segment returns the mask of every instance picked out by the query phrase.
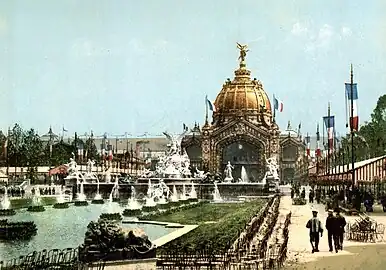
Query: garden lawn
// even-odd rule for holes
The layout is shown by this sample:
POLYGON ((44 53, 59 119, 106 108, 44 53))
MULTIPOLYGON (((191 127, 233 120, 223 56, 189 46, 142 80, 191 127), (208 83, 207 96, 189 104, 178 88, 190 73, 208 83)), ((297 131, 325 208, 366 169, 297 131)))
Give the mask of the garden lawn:
POLYGON ((157 221, 173 222, 184 224, 200 224, 198 228, 163 246, 160 251, 162 253, 167 252, 180 251, 184 250, 190 252, 198 252, 203 249, 208 249, 214 252, 223 252, 229 248, 237 238, 247 223, 251 220, 253 216, 257 214, 268 200, 260 199, 251 202, 224 204, 204 204, 195 208, 178 211, 174 213, 163 216, 162 215, 156 218, 157 221), (215 221, 215 223, 205 224, 206 221, 215 221))

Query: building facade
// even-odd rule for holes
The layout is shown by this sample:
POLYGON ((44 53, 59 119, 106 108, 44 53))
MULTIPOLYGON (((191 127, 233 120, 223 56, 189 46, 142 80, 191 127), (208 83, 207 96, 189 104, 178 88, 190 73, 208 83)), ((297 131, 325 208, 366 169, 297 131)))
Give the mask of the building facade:
POLYGON ((305 177, 303 172, 307 172, 307 160, 305 156, 305 146, 299 131, 294 131, 289 125, 285 131, 281 132, 273 117, 273 108, 261 82, 255 78, 251 79, 251 71, 246 68, 246 46, 240 46, 239 66, 234 72, 234 80, 227 79, 224 84, 214 103, 215 110, 210 123, 207 112, 204 126, 201 129, 197 123, 188 135, 184 137, 182 144, 194 165, 203 170, 222 174, 228 161, 234 166, 234 178, 241 178, 241 170, 245 170, 250 182, 258 182, 263 179, 266 171, 266 159, 274 156, 279 163, 281 179, 287 181, 300 180, 305 177))

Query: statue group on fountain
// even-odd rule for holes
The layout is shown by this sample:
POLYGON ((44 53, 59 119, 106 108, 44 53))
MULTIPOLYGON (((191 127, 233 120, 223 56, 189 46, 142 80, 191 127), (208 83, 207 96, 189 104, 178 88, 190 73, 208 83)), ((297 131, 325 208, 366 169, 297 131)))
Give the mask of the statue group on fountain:
MULTIPOLYGON (((157 176, 162 177, 178 178, 183 177, 191 177, 190 165, 190 161, 189 157, 186 152, 186 151, 181 149, 181 142, 187 131, 184 131, 183 133, 177 136, 172 135, 164 131, 164 135, 168 138, 170 147, 168 151, 165 156, 161 157, 156 167, 156 172, 157 176)), ((149 171, 145 173, 149 176, 149 171)))
POLYGON ((277 161, 275 157, 271 157, 266 160, 267 164, 267 170, 268 168, 267 174, 268 172, 267 176, 270 176, 275 179, 279 179, 278 168, 278 166, 277 161))
POLYGON ((229 160, 225 168, 224 173, 225 175, 224 182, 228 182, 228 183, 233 181, 233 178, 232 173, 234 169, 234 165, 233 167, 230 162, 229 160))

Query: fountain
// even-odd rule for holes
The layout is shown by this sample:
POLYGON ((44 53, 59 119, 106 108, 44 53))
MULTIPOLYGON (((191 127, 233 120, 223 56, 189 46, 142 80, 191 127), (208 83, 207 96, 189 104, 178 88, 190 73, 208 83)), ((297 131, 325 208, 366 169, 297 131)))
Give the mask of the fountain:
POLYGON ((186 192, 186 188, 185 184, 183 184, 182 193, 180 197, 180 200, 183 201, 187 200, 186 192))
POLYGON ((249 183, 249 179, 245 168, 246 167, 242 166, 241 171, 241 183, 249 183))
POLYGON ((131 196, 128 201, 128 208, 124 210, 123 215, 126 216, 132 216, 139 215, 141 212, 141 206, 137 200, 136 197, 136 191, 134 186, 131 186, 131 196))
POLYGON ((4 187, 5 190, 4 193, 3 197, 0 203, 0 216, 9 216, 14 215, 16 214, 15 210, 11 209, 10 208, 10 202, 7 191, 7 187, 4 187))
POLYGON ((97 191, 95 196, 91 203, 94 204, 103 204, 104 202, 104 201, 100 193, 99 188, 100 186, 99 179, 97 179, 97 191))
POLYGON ((27 211, 32 212, 41 212, 45 211, 45 209, 43 205, 41 203, 41 199, 40 190, 38 187, 35 189, 35 193, 32 198, 32 205, 28 207, 27 211))
POLYGON ((191 190, 189 194, 189 200, 192 201, 197 201, 197 193, 195 189, 194 183, 192 183, 191 188, 191 190))
POLYGON ((225 176, 224 181, 226 183, 232 183, 233 179, 234 179, 232 175, 233 170, 234 168, 231 164, 229 160, 224 171, 225 176))
POLYGON ((79 191, 76 195, 76 200, 74 204, 76 206, 87 206, 88 204, 86 196, 84 193, 84 180, 80 182, 78 178, 77 181, 77 182, 79 186, 79 191))
POLYGON ((214 182, 214 186, 213 199, 214 202, 223 202, 223 200, 221 196, 216 182, 214 182))
POLYGON ((151 182, 151 181, 149 178, 148 184, 148 188, 146 200, 145 207, 155 207, 156 205, 155 200, 154 202, 153 192, 153 188, 151 182))
POLYGON ((173 185, 173 191, 172 195, 170 199, 171 199, 171 202, 178 202, 179 198, 177 190, 175 185, 173 185))
POLYGON ((57 198, 57 202, 53 207, 57 209, 64 209, 69 207, 68 202, 67 204, 66 199, 63 193, 62 188, 61 186, 59 189, 59 194, 57 198))
POLYGON ((116 178, 116 180, 111 192, 109 196, 109 202, 119 202, 119 189, 118 178, 116 178))

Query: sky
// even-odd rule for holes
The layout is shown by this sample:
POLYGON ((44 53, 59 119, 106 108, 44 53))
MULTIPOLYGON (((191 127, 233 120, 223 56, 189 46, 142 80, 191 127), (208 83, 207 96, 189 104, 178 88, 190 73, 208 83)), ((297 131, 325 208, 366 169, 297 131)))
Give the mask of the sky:
POLYGON ((381 0, 364 1, 354 0, 293 1, 289 0, 263 1, 232 0, 192 1, 170 0, 119 1, 103 0, 62 1, 42 0, 29 1, 5 0, 0 2, 0 126, 3 131, 17 122, 25 129, 34 128, 40 133, 46 133, 51 125, 55 132, 60 134, 63 127, 72 135, 76 130, 80 134, 93 132, 96 136, 106 133, 111 136, 129 135, 136 136, 146 134, 151 137, 164 131, 181 132, 183 123, 192 127, 195 122, 203 124, 205 115, 205 94, 214 101, 227 77, 233 78, 238 56, 236 41, 248 45, 247 65, 253 76, 262 81, 265 90, 270 98, 274 95, 284 102, 284 110, 275 117, 281 129, 285 129, 289 120, 294 128, 301 122, 303 133, 315 134, 317 124, 327 112, 327 104, 331 101, 331 114, 336 116, 337 133, 345 133, 345 106, 344 83, 350 79, 350 62, 354 67, 354 79, 358 84, 358 110, 361 123, 368 120, 379 96, 385 93, 386 75, 386 2, 381 0))

